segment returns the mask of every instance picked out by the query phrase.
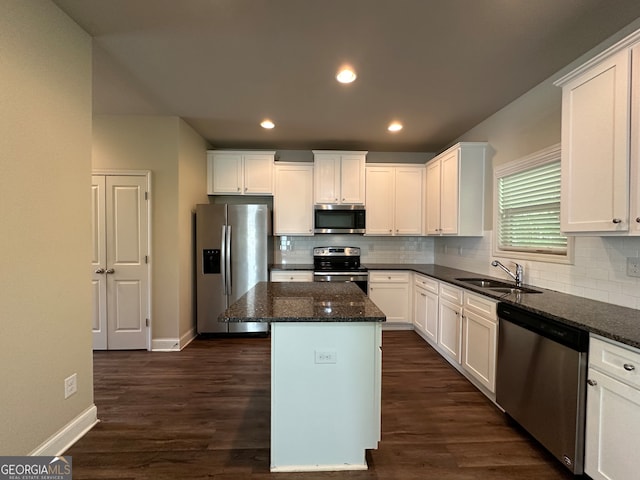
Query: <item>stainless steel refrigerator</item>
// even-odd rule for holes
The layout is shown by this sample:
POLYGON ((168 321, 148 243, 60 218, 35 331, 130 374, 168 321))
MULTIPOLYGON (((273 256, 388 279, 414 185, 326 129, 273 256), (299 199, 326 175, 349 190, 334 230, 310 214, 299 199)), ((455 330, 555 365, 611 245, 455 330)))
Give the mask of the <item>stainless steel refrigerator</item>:
POLYGON ((197 333, 247 333, 268 332, 269 324, 256 322, 242 323, 218 323, 218 316, 230 305, 243 295, 257 283, 268 280, 268 261, 270 254, 269 242, 270 234, 270 218, 268 205, 203 204, 196 206, 196 260, 197 282, 197 333))

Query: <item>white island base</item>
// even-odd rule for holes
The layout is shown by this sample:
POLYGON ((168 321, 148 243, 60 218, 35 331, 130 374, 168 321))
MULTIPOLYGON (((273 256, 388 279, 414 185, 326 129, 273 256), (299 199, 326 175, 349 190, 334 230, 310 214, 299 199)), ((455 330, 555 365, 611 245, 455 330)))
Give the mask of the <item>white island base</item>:
POLYGON ((380 438, 381 365, 381 322, 272 322, 271 327, 271 456, 270 468, 272 472, 332 471, 367 469, 366 449, 376 449, 380 438))

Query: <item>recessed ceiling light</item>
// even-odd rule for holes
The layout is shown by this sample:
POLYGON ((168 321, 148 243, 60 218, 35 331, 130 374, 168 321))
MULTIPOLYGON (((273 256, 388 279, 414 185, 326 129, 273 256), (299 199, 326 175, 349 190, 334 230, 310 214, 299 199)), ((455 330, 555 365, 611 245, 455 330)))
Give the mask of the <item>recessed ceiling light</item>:
POLYGON ((266 119, 260 123, 261 126, 266 129, 272 129, 276 126, 275 125, 271 120, 266 119))
POLYGON ((403 125, 401 123, 397 122, 393 122, 388 126, 388 130, 391 132, 395 132, 400 131, 403 127, 403 125))
POLYGON ((350 83, 354 81, 357 77, 355 73, 352 68, 348 67, 345 67, 340 70, 336 76, 336 79, 341 83, 350 83))

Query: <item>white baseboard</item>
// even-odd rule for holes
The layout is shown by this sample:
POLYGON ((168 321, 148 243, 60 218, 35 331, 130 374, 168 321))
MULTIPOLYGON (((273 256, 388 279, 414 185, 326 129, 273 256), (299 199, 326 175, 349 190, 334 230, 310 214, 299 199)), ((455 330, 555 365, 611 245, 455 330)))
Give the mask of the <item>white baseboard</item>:
POLYGON ((382 325, 382 329, 383 331, 388 330, 413 330, 414 328, 413 324, 411 323, 397 322, 399 323, 391 322, 383 322, 382 325))
POLYGON ((195 328, 190 329, 190 330, 180 337, 180 347, 181 351, 183 349, 197 337, 197 333, 195 328))
POLYGON ((180 339, 176 338, 160 338, 158 339, 152 339, 152 351, 163 352, 180 351, 180 339))
POLYGON ((92 405, 38 447, 29 454, 32 456, 57 456, 61 455, 98 423, 96 406, 92 405))
POLYGON ((368 470, 368 466, 366 462, 362 464, 347 464, 325 465, 296 465, 275 467, 273 466, 269 468, 271 472, 315 472, 338 471, 368 470))

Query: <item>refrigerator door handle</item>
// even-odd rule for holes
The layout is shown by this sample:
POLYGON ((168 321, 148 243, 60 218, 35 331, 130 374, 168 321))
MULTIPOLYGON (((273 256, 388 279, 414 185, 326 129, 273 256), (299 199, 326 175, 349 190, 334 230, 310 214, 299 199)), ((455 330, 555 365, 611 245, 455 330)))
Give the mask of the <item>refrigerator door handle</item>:
POLYGON ((227 239, 226 225, 222 225, 222 229, 221 236, 222 240, 221 245, 221 273, 223 284, 224 294, 228 296, 227 287, 227 264, 226 260, 228 255, 226 247, 226 237, 227 239))
POLYGON ((231 225, 227 225, 226 238, 225 237, 226 245, 226 252, 225 260, 226 264, 225 268, 226 272, 225 279, 226 284, 225 287, 228 295, 232 295, 232 279, 231 258, 232 254, 231 247, 231 241, 232 229, 231 225))

